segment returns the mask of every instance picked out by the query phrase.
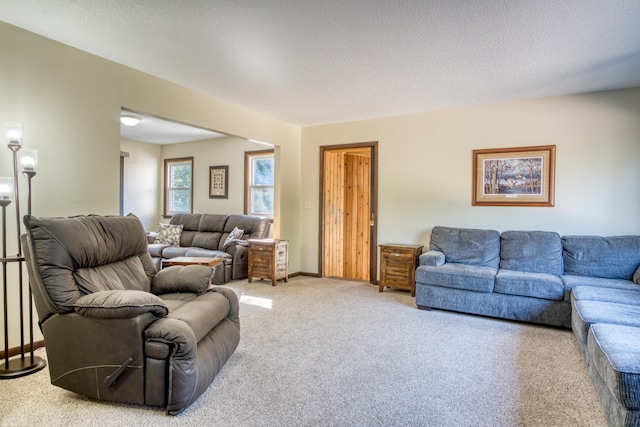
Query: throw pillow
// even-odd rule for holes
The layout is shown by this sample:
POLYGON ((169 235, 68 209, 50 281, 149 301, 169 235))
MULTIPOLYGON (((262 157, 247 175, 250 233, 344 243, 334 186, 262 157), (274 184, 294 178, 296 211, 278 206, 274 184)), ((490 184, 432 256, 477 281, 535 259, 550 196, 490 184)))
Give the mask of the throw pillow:
POLYGON ((236 241, 240 240, 241 238, 244 234, 244 230, 235 227, 231 233, 228 236, 223 245, 223 249, 225 249, 231 244, 236 241))
POLYGON ((158 223, 158 233, 155 238, 154 243, 158 243, 165 244, 172 246, 180 246, 180 239, 183 229, 183 225, 174 225, 158 223))

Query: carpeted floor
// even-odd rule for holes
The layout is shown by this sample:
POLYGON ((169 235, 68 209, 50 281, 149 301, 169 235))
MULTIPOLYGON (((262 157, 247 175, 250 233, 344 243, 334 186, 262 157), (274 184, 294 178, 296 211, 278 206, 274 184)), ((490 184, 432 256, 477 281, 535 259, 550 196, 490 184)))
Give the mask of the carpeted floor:
MULTIPOLYGON (((237 281, 229 284, 241 297, 241 344, 204 395, 177 418, 166 416, 163 411, 141 407, 92 401, 50 385, 47 369, 27 377, 0 381, 0 426, 40 425, 55 426, 160 426, 164 425, 201 426, 605 426, 604 416, 573 335, 570 331, 447 312, 418 310, 408 292, 390 290, 380 293, 370 284, 336 280, 298 277, 273 287, 266 281, 237 281)), ((44 348, 37 353, 45 357, 44 348)))

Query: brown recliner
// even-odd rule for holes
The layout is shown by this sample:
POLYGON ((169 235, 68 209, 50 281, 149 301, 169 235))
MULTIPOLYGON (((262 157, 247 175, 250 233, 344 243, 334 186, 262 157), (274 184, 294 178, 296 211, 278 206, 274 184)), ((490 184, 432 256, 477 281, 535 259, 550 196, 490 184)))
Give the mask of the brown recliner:
POLYGON ((52 384, 91 398, 136 404, 165 407, 168 414, 176 415, 193 403, 206 389, 235 350, 239 342, 238 298, 231 289, 210 286, 211 268, 202 266, 170 267, 157 272, 147 250, 145 231, 136 216, 108 217, 90 215, 67 218, 39 218, 25 215, 24 221, 27 231, 22 237, 23 248, 40 325, 44 338, 52 384))

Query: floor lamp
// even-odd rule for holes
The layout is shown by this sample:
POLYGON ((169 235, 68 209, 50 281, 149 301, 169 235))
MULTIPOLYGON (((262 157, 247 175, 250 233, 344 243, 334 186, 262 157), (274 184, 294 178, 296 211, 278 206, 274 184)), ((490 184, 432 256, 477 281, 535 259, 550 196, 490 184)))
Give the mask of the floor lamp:
POLYGON ((46 365, 46 360, 34 355, 32 294, 30 286, 28 286, 28 309, 29 355, 25 343, 24 283, 23 276, 23 264, 24 260, 20 240, 21 229, 20 224, 21 219, 20 212, 18 177, 18 170, 21 166, 22 173, 28 178, 28 213, 31 214, 31 180, 36 175, 37 159, 37 150, 22 148, 22 126, 18 123, 5 123, 5 134, 8 144, 8 148, 13 152, 13 177, 0 177, 0 206, 2 210, 2 259, 3 309, 4 331, 4 359, 0 365, 0 379, 7 379, 25 376, 43 369, 46 365), (20 342, 19 357, 10 358, 9 339, 8 291, 9 287, 8 272, 8 265, 17 265, 18 269, 17 280, 19 312, 20 342), (15 256, 7 256, 7 240, 6 209, 15 199, 16 223, 16 229, 18 252, 15 256))

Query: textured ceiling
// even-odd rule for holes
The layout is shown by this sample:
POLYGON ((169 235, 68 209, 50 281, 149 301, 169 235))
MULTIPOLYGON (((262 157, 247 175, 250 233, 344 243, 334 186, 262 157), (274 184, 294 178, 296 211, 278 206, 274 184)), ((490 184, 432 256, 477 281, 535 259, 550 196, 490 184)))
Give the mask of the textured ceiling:
POLYGON ((0 0, 0 20, 114 61, 247 108, 302 126, 355 120, 506 101, 640 86, 640 1, 636 0, 275 0, 187 0, 0 0))

